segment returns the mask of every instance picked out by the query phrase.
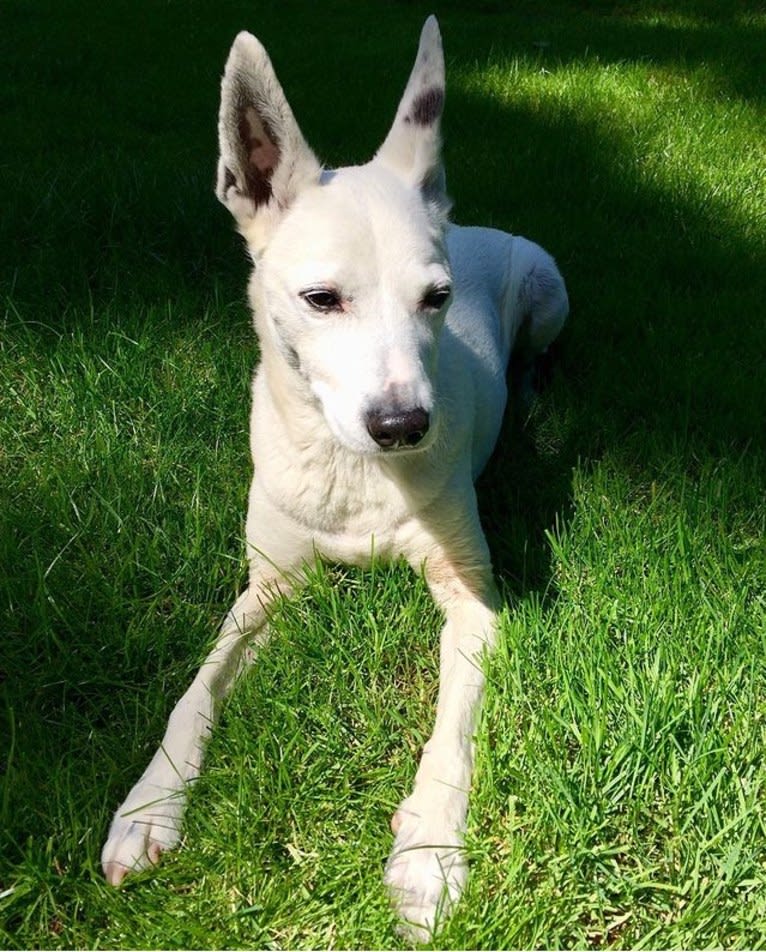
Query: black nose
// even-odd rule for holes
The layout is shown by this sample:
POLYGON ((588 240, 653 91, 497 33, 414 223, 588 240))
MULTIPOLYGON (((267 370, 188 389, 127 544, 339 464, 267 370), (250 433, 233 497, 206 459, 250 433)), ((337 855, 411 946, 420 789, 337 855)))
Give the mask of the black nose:
POLYGON ((429 429, 429 414, 422 408, 418 407, 410 410, 391 412, 373 410, 369 411, 365 418, 366 426, 370 435, 379 446, 385 449, 404 446, 413 447, 419 444, 429 429))

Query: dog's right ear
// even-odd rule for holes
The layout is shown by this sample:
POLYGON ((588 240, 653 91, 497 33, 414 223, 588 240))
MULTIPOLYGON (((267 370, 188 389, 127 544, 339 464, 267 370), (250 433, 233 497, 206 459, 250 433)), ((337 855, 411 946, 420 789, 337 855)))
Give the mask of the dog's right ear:
POLYGON ((221 85, 221 101, 218 126, 220 154, 217 173, 216 196, 230 210, 253 253, 262 250, 274 226, 302 189, 319 181, 322 169, 319 162, 305 141, 286 99, 265 49, 255 37, 242 31, 235 39, 227 61, 221 85))

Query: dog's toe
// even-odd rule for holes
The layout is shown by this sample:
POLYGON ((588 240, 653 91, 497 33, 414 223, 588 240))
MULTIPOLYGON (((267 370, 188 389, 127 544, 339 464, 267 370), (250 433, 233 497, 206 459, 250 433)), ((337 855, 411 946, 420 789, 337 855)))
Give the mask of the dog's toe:
POLYGON ((102 863, 103 872, 107 882, 111 885, 116 887, 120 885, 128 872, 128 868, 114 861, 107 861, 102 863))
POLYGON ((118 887, 129 873, 141 871, 157 864, 162 853, 175 847, 179 843, 184 800, 183 796, 179 794, 157 798, 155 789, 151 791, 135 788, 114 817, 101 856, 102 868, 107 882, 118 887), (136 802, 145 804, 137 807, 136 802))
POLYGON ((385 880, 391 899, 400 921, 397 930, 401 936, 418 943, 428 942, 437 934, 461 892, 465 881, 465 864, 455 848, 441 849, 425 846, 410 850, 411 855, 401 853, 392 855, 387 866, 385 880))
POLYGON ((422 822, 408 810, 401 809, 393 816, 392 825, 396 831, 395 843, 387 864, 384 880, 400 921, 397 931, 401 936, 416 943, 428 942, 435 936, 461 893, 467 877, 467 867, 460 832, 432 822, 422 822))
POLYGON ((129 873, 143 870, 155 865, 159 862, 162 853, 177 844, 178 836, 169 837, 166 830, 161 841, 156 836, 151 827, 135 821, 124 824, 119 824, 116 830, 114 822, 101 854, 102 867, 107 883, 118 887, 129 873))

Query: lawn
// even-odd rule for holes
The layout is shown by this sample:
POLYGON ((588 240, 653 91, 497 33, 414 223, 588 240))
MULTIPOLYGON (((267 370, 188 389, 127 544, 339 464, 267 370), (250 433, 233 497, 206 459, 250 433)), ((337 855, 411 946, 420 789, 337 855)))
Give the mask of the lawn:
POLYGON ((421 22, 435 8, 447 53, 446 162, 457 222, 490 224, 532 237, 553 252, 569 284, 572 311, 532 413, 510 412, 501 444, 480 485, 483 517, 506 604, 481 725, 468 836, 472 873, 463 901, 438 942, 443 948, 762 947, 766 944, 766 446, 766 171, 766 14, 737 2, 368 2, 200 2, 5 0, 2 18, 0 284, 0 944, 20 948, 400 948, 381 883, 392 811, 409 788, 435 705, 439 619, 422 581, 400 566, 375 565, 369 573, 318 565, 306 591, 281 608, 268 649, 232 695, 191 801, 183 844, 156 869, 113 891, 104 884, 97 861, 111 814, 142 770, 244 578, 243 518, 250 468, 247 445, 248 383, 258 353, 243 296, 248 262, 212 190, 219 77, 234 33, 248 27, 265 42, 306 136, 328 165, 366 160, 385 135, 413 59, 421 22))

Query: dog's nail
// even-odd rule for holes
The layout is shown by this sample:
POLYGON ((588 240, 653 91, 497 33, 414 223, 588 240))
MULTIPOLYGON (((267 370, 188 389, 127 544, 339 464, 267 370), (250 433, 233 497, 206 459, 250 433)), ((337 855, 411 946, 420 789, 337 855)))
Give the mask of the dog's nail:
POLYGON ((118 887, 122 882, 128 872, 127 867, 115 862, 110 862, 105 865, 104 871, 106 880, 111 886, 118 887))

